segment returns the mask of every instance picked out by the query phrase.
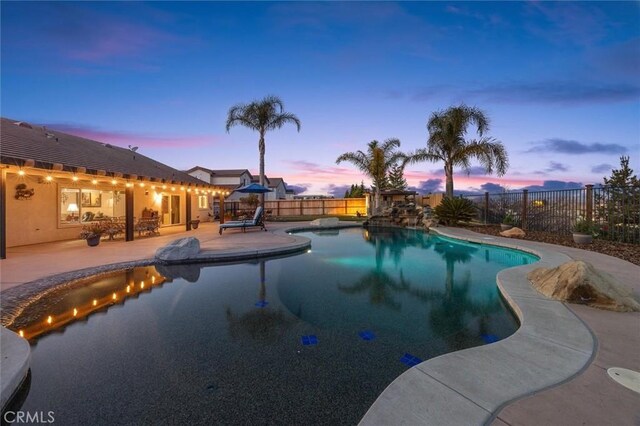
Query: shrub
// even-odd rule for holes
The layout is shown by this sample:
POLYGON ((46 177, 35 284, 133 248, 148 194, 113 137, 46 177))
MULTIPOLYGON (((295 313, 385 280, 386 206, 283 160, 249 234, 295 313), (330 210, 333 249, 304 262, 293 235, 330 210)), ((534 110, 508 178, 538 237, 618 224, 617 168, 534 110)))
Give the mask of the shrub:
POLYGON ((587 234, 595 236, 596 232, 596 228, 594 227, 593 223, 582 218, 578 218, 573 228, 573 232, 581 234, 587 234))
POLYGON ((502 222, 503 224, 508 225, 515 226, 515 220, 511 213, 507 213, 502 222))
POLYGON ((80 239, 87 239, 95 237, 100 236, 105 232, 105 226, 100 222, 94 222, 84 225, 80 233, 80 239))
POLYGON ((476 208, 472 201, 465 198, 453 198, 445 197, 439 205, 434 208, 434 213, 439 220, 445 224, 450 225, 455 225, 461 221, 469 221, 476 216, 476 208))

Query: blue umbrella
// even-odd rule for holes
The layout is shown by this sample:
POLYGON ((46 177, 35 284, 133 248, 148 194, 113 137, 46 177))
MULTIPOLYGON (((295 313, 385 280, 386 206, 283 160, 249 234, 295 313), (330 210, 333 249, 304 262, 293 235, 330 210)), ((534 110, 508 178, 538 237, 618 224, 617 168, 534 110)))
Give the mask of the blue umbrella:
POLYGON ((242 187, 235 190, 236 192, 247 193, 261 193, 272 192, 272 190, 257 183, 252 183, 250 184, 242 187))

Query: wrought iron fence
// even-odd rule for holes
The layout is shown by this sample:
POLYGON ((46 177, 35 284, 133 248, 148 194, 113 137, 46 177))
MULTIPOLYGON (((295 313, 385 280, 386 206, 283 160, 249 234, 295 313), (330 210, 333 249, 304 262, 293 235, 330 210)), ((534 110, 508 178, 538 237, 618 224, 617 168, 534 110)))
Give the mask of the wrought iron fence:
POLYGON ((474 202, 478 210, 478 221, 489 224, 501 224, 508 214, 514 221, 514 225, 524 229, 562 234, 570 234, 577 221, 583 220, 592 223, 597 237, 609 240, 640 244, 640 186, 612 187, 587 185, 585 188, 564 190, 507 192, 495 194, 468 195, 467 198, 474 202))

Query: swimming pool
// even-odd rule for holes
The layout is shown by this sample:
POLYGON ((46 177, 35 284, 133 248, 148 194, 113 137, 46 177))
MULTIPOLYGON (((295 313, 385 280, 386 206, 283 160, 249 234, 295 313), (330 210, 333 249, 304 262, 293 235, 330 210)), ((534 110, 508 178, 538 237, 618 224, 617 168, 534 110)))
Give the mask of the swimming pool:
POLYGON ((56 420, 66 424, 107 423, 324 423, 355 424, 390 382, 416 363, 448 352, 492 342, 510 336, 518 324, 497 293, 496 275, 499 270, 536 261, 534 256, 517 251, 456 241, 415 231, 351 229, 300 233, 312 240, 312 251, 298 255, 241 264, 210 266, 149 267, 109 274, 88 284, 72 288, 25 311, 16 323, 32 341, 32 381, 22 411, 55 411, 56 420))

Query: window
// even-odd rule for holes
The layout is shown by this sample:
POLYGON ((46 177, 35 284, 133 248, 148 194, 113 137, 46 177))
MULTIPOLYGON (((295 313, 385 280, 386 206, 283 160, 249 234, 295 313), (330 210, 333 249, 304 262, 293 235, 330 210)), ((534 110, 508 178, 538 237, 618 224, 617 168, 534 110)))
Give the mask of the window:
POLYGON ((208 200, 208 196, 206 195, 201 195, 199 196, 198 197, 198 205, 199 209, 208 209, 209 205, 208 200))
POLYGON ((121 217, 125 215, 125 203, 123 191, 102 190, 91 188, 60 188, 60 224, 65 225, 79 224, 92 221, 108 219, 112 217, 121 217))

